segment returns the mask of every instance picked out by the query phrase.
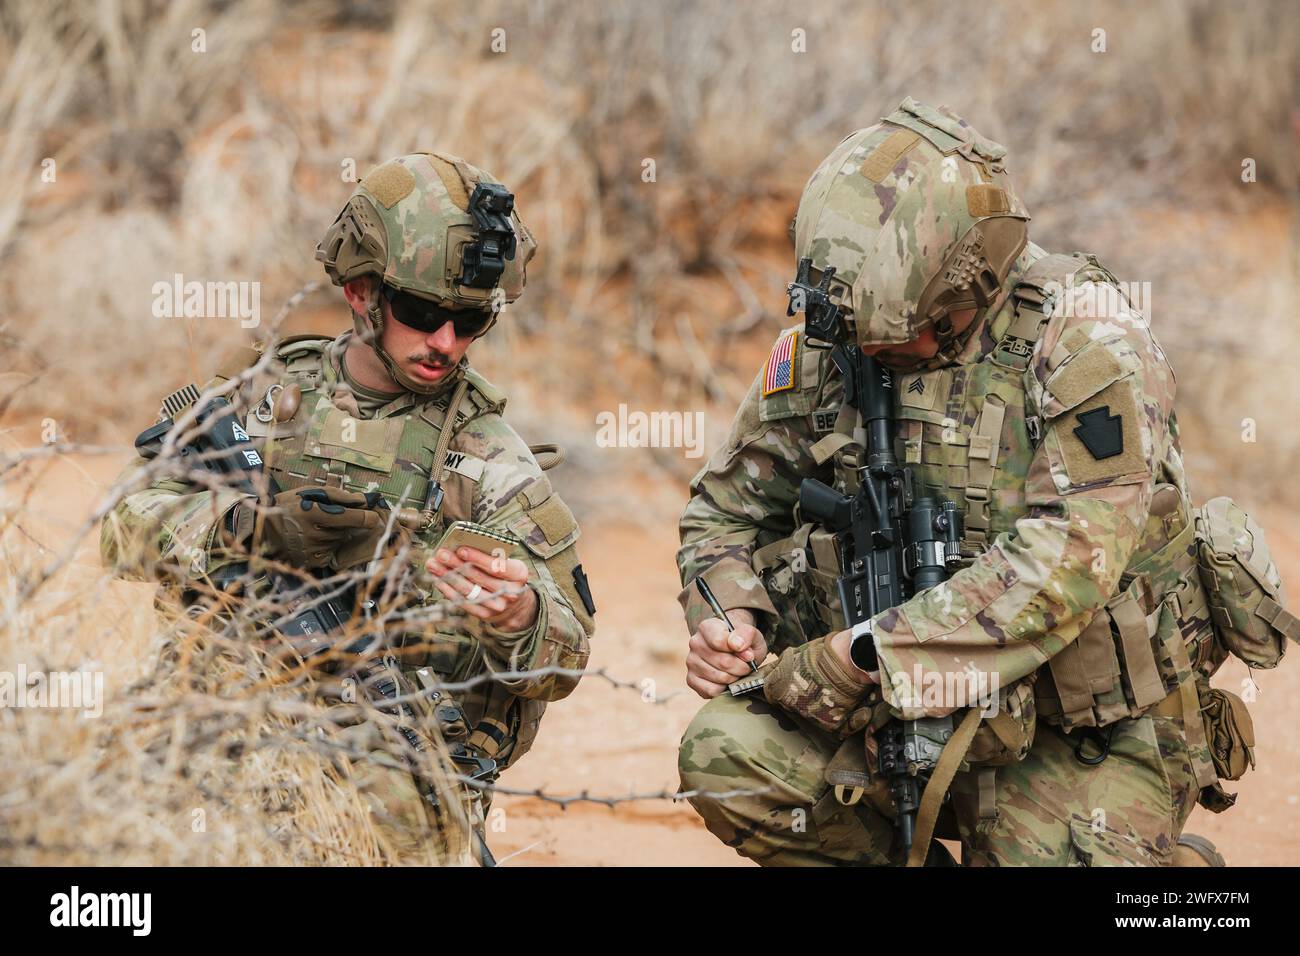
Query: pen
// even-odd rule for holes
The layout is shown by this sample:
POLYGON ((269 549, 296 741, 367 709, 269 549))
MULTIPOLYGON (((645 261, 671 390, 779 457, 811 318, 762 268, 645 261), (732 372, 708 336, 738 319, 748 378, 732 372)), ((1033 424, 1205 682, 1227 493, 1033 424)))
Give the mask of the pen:
MULTIPOLYGON (((696 576, 695 583, 700 594, 709 605, 717 617, 723 620, 729 631, 734 632, 735 628, 724 610, 720 605, 704 578, 696 576)), ((749 665, 752 672, 757 672, 757 664, 751 659, 749 665)))

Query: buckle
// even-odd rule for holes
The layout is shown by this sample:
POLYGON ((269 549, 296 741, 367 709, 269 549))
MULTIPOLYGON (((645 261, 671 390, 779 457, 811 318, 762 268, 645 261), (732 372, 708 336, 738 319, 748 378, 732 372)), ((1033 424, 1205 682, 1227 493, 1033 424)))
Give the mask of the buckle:
POLYGON ((451 751, 450 756, 453 763, 471 769, 466 775, 472 780, 478 781, 494 776, 499 768, 495 759, 478 756, 470 753, 462 747, 451 751))

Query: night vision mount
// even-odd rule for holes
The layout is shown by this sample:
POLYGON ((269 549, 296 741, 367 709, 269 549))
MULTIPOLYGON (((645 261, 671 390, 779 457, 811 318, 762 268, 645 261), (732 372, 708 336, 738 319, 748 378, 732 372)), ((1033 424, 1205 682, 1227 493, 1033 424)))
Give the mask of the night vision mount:
POLYGON ((506 261, 514 259, 516 248, 516 237, 510 217, 514 207, 514 196, 501 184, 479 182, 470 197, 468 211, 477 226, 478 237, 464 247, 462 272, 459 283, 470 288, 490 289, 497 285, 504 270, 506 261))
POLYGON ((823 272, 819 285, 813 287, 810 283, 811 258, 803 257, 799 262, 795 280, 788 285, 789 305, 786 315, 793 316, 801 310, 805 315, 805 335, 807 339, 841 345, 844 332, 840 309, 830 298, 830 283, 835 273, 835 267, 829 267, 823 272))

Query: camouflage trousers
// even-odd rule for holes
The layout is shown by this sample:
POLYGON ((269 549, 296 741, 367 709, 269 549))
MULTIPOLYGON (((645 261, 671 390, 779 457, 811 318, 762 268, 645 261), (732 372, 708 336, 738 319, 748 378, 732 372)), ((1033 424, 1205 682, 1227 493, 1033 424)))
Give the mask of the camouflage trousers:
MULTIPOLYGON (((425 772, 417 772, 409 762, 412 756, 409 743, 395 738, 386 746, 373 746, 373 733, 388 737, 394 734, 394 725, 383 719, 384 728, 363 723, 351 729, 368 742, 358 747, 366 756, 353 762, 353 779, 383 845, 384 855, 395 862, 431 865, 465 863, 478 859, 484 821, 490 805, 491 793, 457 782, 451 775, 460 771, 454 764, 425 753, 422 759, 429 762, 425 772), (433 794, 434 778, 441 780, 433 794)), ((419 711, 407 716, 427 748, 441 738, 431 725, 432 714, 419 711)), ((407 696, 419 685, 413 668, 402 668, 404 683, 397 692, 407 696)))
POLYGON ((459 804, 455 810, 435 809, 427 797, 427 789, 405 764, 386 751, 372 751, 366 760, 354 764, 354 781, 384 845, 385 856, 394 862, 427 865, 440 865, 474 862, 477 858, 484 820, 490 808, 490 792, 472 792, 465 786, 450 785, 441 798, 444 805, 452 798, 459 804))
MULTIPOLYGON (((1082 763, 1073 753, 1080 739, 1040 722, 1032 749, 1022 762, 997 769, 993 780, 996 817, 978 829, 976 774, 959 774, 952 787, 952 805, 965 866, 1014 865, 1171 865, 1175 843, 1198 797, 1182 726, 1175 717, 1145 716, 1116 724, 1107 759, 1092 767, 1082 763)), ((901 863, 887 804, 865 798, 853 806, 842 805, 823 775, 843 741, 759 698, 737 698, 725 694, 706 703, 686 730, 678 756, 683 790, 703 792, 689 799, 712 833, 737 852, 763 865, 818 866, 882 866, 901 863), (764 790, 756 795, 716 798, 707 795, 737 790, 764 790)))

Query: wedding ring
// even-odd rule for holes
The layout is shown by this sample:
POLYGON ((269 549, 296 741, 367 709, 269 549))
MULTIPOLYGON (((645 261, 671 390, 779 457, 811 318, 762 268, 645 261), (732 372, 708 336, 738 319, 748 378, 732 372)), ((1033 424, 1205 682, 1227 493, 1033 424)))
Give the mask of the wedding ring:
POLYGON ((481 585, 476 582, 466 596, 467 600, 472 602, 477 600, 482 593, 483 589, 481 585))

